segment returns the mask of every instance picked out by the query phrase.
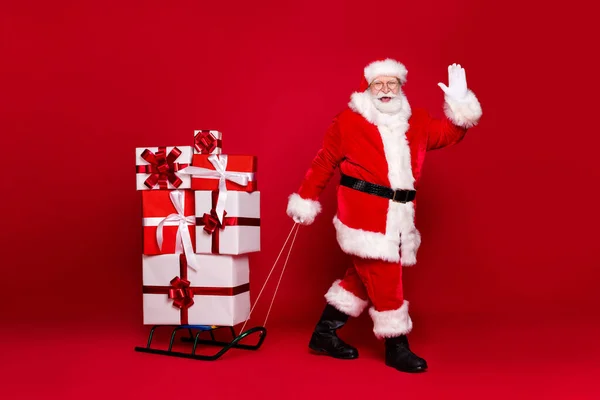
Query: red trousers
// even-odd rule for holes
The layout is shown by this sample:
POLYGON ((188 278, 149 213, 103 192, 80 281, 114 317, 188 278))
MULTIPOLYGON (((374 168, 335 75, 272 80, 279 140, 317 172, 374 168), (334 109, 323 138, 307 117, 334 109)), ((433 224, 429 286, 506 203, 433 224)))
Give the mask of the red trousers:
POLYGON ((374 323, 373 330, 375 335, 379 338, 398 336, 409 333, 412 328, 412 322, 408 313, 408 302, 404 299, 402 284, 402 268, 400 263, 392 263, 380 260, 363 258, 352 256, 352 263, 341 280, 336 280, 325 295, 327 302, 345 314, 355 317, 359 316, 371 302, 369 313, 374 323))

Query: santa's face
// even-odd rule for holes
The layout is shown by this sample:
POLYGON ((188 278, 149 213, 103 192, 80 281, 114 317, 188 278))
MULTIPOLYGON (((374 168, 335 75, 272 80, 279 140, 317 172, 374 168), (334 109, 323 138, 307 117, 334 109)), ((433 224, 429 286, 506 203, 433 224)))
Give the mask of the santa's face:
POLYGON ((395 77, 381 76, 376 78, 375 78, 369 87, 369 91, 372 100, 376 108, 380 111, 385 113, 392 114, 399 112, 402 107, 403 95, 400 89, 400 81, 395 77))

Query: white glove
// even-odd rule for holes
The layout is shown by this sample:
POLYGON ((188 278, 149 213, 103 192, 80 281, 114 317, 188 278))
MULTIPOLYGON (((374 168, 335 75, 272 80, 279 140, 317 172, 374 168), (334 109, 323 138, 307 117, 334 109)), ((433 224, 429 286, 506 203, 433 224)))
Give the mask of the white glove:
POLYGON ((293 221, 300 224, 304 224, 305 222, 302 218, 295 216, 291 219, 295 220, 293 221))
POLYGON ((454 64, 448 66, 448 75, 449 87, 440 82, 438 85, 444 92, 447 96, 457 101, 466 100, 468 91, 465 71, 459 64, 454 64))

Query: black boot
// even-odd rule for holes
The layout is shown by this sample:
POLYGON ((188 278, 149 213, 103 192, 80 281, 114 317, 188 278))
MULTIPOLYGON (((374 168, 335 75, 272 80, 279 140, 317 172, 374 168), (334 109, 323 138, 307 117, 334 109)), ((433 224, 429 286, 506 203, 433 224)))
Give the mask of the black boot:
POLYGON ((354 359, 358 357, 358 353, 357 349, 347 344, 338 337, 335 331, 343 326, 347 321, 349 316, 339 311, 334 307, 328 304, 325 308, 319 321, 316 326, 309 343, 309 348, 320 353, 323 353, 335 358, 346 359, 354 359))
POLYGON ((386 339, 385 344, 385 364, 403 372, 419 372, 427 370, 427 364, 425 360, 417 356, 410 350, 407 337, 403 334, 402 336, 386 339))

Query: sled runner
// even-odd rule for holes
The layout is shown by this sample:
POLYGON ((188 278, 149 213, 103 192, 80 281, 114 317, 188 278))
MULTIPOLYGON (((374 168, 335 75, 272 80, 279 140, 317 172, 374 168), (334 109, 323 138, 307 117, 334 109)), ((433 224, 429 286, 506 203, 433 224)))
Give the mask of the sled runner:
POLYGON ((174 326, 164 325, 155 325, 150 331, 146 347, 135 347, 136 351, 141 352, 208 361, 213 361, 218 359, 224 354, 232 348, 248 350, 258 350, 261 346, 266 336, 266 329, 263 327, 254 327, 236 336, 235 331, 233 327, 221 327, 205 326, 183 325, 174 326), (167 350, 152 348, 151 346, 155 330, 160 327, 173 328, 167 350), (185 353, 180 351, 174 351, 173 347, 177 332, 181 330, 187 330, 189 336, 185 336, 180 339, 184 342, 192 343, 190 351, 185 353), (218 346, 222 349, 212 355, 206 355, 196 354, 199 345, 218 346), (215 339, 214 331, 221 329, 230 330, 232 338, 230 342, 219 341, 215 339), (240 344, 241 340, 257 332, 259 336, 258 342, 254 345, 240 344), (210 339, 200 339, 200 335, 206 331, 210 336, 210 339))
POLYGON ((139 352, 206 361, 214 361, 222 357, 225 353, 231 349, 251 350, 252 351, 258 350, 262 345, 266 337, 267 331, 265 326, 284 273, 297 233, 299 226, 296 222, 292 228, 259 293, 251 309, 248 317, 240 330, 240 334, 236 335, 234 327, 230 326, 184 325, 155 325, 151 327, 147 342, 146 347, 136 346, 135 351, 139 352), (247 323, 250 318, 255 307, 292 233, 294 233, 294 235, 269 308, 266 316, 263 325, 244 330, 247 323), (152 347, 155 331, 159 328, 168 328, 172 329, 169 344, 166 350, 152 347), (187 331, 187 335, 181 336, 181 341, 188 344, 191 344, 189 352, 177 351, 173 350, 176 337, 179 331, 187 331), (199 345, 204 345, 218 347, 222 348, 212 355, 196 354, 199 345), (220 341, 215 339, 215 332, 219 330, 228 330, 231 334, 231 341, 220 341), (254 344, 244 344, 239 342, 253 334, 258 334, 258 341, 254 344), (210 336, 210 339, 200 339, 201 334, 206 333, 210 336))

